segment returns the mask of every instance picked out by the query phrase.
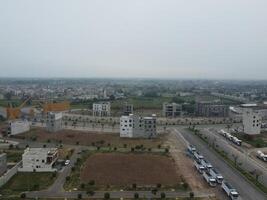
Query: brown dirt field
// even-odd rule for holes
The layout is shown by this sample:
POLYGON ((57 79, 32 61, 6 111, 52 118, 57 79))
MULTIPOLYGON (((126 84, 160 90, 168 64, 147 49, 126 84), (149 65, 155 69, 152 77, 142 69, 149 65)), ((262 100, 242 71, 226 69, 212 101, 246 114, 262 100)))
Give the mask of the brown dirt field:
POLYGON ((62 143, 69 144, 74 144, 78 141, 80 145, 92 145, 92 143, 99 144, 97 145, 103 146, 107 146, 109 143, 111 146, 122 147, 125 143, 129 147, 134 147, 134 146, 143 144, 145 146, 143 147, 151 148, 155 148, 160 144, 162 145, 165 138, 164 136, 160 136, 159 138, 151 139, 136 139, 124 138, 120 138, 118 133, 105 133, 89 132, 70 130, 62 130, 54 133, 50 133, 45 130, 45 129, 40 128, 36 128, 26 133, 20 134, 15 137, 20 138, 30 139, 29 140, 33 137, 36 137, 37 141, 43 142, 47 142, 48 138, 51 142, 57 142, 62 141, 62 143), (102 145, 100 141, 105 141, 102 145))
POLYGON ((177 139, 172 132, 168 137, 166 144, 170 146, 170 153, 173 158, 175 161, 176 165, 176 169, 179 173, 183 174, 183 176, 187 183, 190 185, 191 189, 196 190, 208 189, 209 188, 201 176, 195 169, 192 160, 187 157, 186 156, 184 152, 186 147, 182 141, 177 139))
POLYGON ((91 180, 95 180, 96 184, 101 185, 112 185, 119 186, 132 185, 133 183, 144 186, 147 185, 153 185, 159 183, 170 186, 177 185, 181 181, 178 174, 176 173, 175 166, 174 162, 169 158, 165 156, 144 154, 131 154, 109 153, 99 153, 91 156, 87 159, 81 172, 81 180, 86 183, 91 180))

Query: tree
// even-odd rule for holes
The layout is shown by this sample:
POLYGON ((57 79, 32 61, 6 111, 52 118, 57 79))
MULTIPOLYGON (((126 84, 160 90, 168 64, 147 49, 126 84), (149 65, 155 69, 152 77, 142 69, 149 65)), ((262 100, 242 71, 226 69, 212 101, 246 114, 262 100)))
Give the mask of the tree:
POLYGON ((135 182, 133 185, 132 183, 132 188, 135 189, 136 189, 137 185, 135 182))
POLYGON ((110 195, 107 191, 104 195, 105 200, 106 199, 110 199, 110 195))
POLYGON ((194 192, 190 192, 189 195, 190 199, 193 199, 194 197, 194 192))
POLYGON ((95 181, 94 180, 90 180, 89 183, 89 185, 94 185, 95 183, 95 181))
POLYGON ((139 198, 139 194, 137 193, 135 193, 134 196, 135 199, 138 199, 139 198))
POLYGON ((78 195, 78 199, 82 199, 82 194, 80 192, 78 195))
POLYGON ((21 193, 20 197, 23 199, 26 198, 26 193, 21 193))
POLYGON ((163 199, 167 196, 166 195, 163 191, 160 196, 161 196, 161 199, 163 199))

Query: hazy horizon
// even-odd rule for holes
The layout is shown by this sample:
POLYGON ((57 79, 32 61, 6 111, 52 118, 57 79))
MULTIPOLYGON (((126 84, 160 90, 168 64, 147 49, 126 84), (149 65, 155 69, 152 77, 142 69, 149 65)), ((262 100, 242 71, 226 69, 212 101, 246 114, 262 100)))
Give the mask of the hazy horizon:
POLYGON ((47 1, 26 0, 22 1, 0 1, 0 77, 35 78, 132 78, 174 79, 266 80, 267 68, 267 22, 267 0, 254 0, 219 1, 205 0, 200 1, 154 0, 138 1, 122 0, 94 0, 90 1, 82 0, 73 1, 69 0, 47 1))

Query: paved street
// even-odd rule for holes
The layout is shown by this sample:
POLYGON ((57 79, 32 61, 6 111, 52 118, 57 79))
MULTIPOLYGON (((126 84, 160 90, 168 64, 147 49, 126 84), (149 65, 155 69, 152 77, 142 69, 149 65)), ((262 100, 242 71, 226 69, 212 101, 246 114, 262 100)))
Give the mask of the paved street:
POLYGON ((210 161, 212 165, 220 171, 226 180, 232 184, 237 190, 240 194, 243 200, 262 200, 267 199, 265 194, 259 191, 253 186, 244 179, 237 171, 233 169, 224 162, 220 156, 216 154, 213 150, 209 149, 207 145, 201 140, 197 137, 185 129, 181 128, 175 130, 181 132, 181 133, 187 141, 196 146, 197 149, 203 154, 206 159, 210 161))

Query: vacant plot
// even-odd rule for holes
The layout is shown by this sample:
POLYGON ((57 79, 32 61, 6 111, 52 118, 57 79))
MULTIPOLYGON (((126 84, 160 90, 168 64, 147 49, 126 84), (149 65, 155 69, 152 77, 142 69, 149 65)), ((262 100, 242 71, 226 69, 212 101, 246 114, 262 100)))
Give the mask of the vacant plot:
POLYGON ((171 186, 177 185, 181 180, 175 169, 175 165, 172 159, 166 156, 146 154, 131 154, 109 153, 98 153, 91 156, 87 159, 81 172, 81 182, 87 183, 91 180, 95 181, 97 185, 111 185, 120 186, 131 185, 135 183, 139 185, 151 185, 161 183, 159 184, 171 186))
POLYGON ((68 130, 62 130, 55 133, 50 133, 45 130, 40 128, 36 128, 26 133, 18 135, 15 137, 23 138, 29 140, 36 140, 42 142, 55 142, 69 144, 89 145, 108 146, 124 147, 125 143, 128 147, 133 147, 137 145, 143 145, 144 147, 151 148, 156 147, 159 145, 163 144, 164 139, 163 137, 154 139, 138 139, 120 138, 118 133, 112 133, 104 134, 106 133, 87 132, 68 130))

